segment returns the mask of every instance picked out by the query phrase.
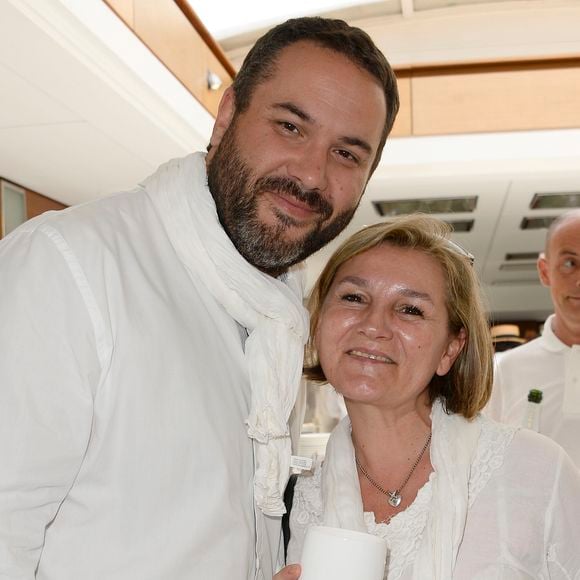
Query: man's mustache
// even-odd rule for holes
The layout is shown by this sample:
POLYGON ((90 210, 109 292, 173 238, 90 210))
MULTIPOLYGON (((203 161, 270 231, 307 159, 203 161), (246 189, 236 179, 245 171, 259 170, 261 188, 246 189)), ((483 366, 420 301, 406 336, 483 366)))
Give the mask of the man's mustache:
POLYGON ((333 211, 333 207, 316 189, 310 190, 304 189, 290 178, 279 176, 266 176, 258 179, 255 184, 254 189, 256 193, 261 193, 265 191, 269 191, 283 193, 292 196, 302 203, 306 203, 309 207, 321 215, 325 219, 331 216, 333 211))

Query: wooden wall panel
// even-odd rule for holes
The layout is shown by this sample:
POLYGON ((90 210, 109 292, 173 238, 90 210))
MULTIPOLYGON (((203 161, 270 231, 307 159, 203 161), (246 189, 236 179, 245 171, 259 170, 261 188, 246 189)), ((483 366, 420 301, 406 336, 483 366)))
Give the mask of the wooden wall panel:
MULTIPOLYGON (((25 195, 26 213, 26 219, 30 219, 50 210, 62 210, 68 206, 30 190, 24 188, 12 182, 7 182, 0 178, 0 182, 4 182, 9 183, 20 189, 24 190, 25 195)), ((0 223, 1 225, 2 213, 2 203, 0 203, 0 223)), ((2 236, 2 229, 0 224, 0 239, 2 236)))
POLYGON ((153 52, 214 116, 217 112, 217 106, 223 92, 231 83, 231 78, 177 5, 172 1, 148 0, 134 0, 134 31, 153 52), (209 90, 207 83, 208 66, 224 81, 219 91, 209 90))
POLYGON ((232 80, 228 73, 214 54, 210 50, 205 50, 205 59, 206 71, 210 71, 215 74, 221 79, 222 83, 221 87, 216 90, 209 90, 206 85, 203 96, 203 103, 209 111, 216 115, 221 98, 225 90, 231 84, 232 80))
POLYGON ((501 131, 550 129, 580 127, 580 67, 564 67, 479 71, 464 73, 458 72, 430 76, 426 75, 413 76, 411 83, 412 99, 413 135, 425 135, 501 131))
POLYGON ((403 75, 397 74, 397 83, 399 92, 400 106, 398 114, 390 136, 391 137, 395 137, 410 136, 412 133, 412 119, 411 96, 411 78, 407 75, 403 75))
POLYGON ((157 56, 177 77, 187 88, 195 94, 202 92, 204 88, 205 80, 204 70, 205 66, 203 55, 204 51, 204 43, 174 2, 167 2, 155 0, 134 0, 135 32, 157 56))
MULTIPOLYGON (((553 129, 580 127, 580 55, 565 55, 546 59, 431 64, 403 67, 396 70, 401 98, 401 108, 391 136, 395 137, 505 131, 553 129)), ((211 36, 186 0, 104 0, 128 23, 140 38, 210 112, 215 116, 223 92, 231 83, 235 73, 223 51, 211 36), (208 70, 213 71, 224 81, 219 91, 210 91, 207 85, 208 70)))
POLYGON ((32 191, 26 189, 26 202, 27 218, 30 219, 50 210, 61 210, 67 207, 59 202, 32 191))

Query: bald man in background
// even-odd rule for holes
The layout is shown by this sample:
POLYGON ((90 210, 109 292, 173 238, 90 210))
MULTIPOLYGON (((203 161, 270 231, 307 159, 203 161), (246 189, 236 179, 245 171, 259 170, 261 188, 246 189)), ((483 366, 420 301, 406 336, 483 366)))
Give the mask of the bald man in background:
POLYGON ((566 450, 580 469, 580 208, 565 213, 556 218, 548 230, 544 252, 539 255, 537 266, 542 284, 550 289, 554 312, 546 321, 542 336, 503 354, 497 363, 494 390, 488 409, 491 416, 500 421, 522 426, 526 412, 528 392, 532 389, 540 389, 543 395, 540 410, 540 432, 556 441, 566 450))

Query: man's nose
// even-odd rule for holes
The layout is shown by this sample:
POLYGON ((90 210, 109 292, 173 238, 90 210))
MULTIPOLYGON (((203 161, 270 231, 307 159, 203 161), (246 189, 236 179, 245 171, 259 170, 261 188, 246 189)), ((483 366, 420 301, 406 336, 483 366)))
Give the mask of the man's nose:
POLYGON ((323 193, 326 189, 328 184, 328 152, 326 148, 316 144, 311 144, 302 148, 294 157, 288 166, 288 171, 290 176, 299 181, 303 188, 307 190, 316 190, 323 193))

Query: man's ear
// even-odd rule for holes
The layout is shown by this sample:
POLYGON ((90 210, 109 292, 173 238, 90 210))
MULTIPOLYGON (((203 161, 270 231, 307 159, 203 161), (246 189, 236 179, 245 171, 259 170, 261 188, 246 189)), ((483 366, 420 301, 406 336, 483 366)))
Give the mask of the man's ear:
POLYGON ((232 85, 225 90, 220 102, 216 119, 210 140, 211 149, 213 150, 218 146, 231 123, 235 113, 235 95, 232 85))
POLYGON ((541 282, 544 286, 549 287, 550 283, 549 271, 548 262, 544 252, 539 255, 537 262, 537 267, 539 275, 541 282))

